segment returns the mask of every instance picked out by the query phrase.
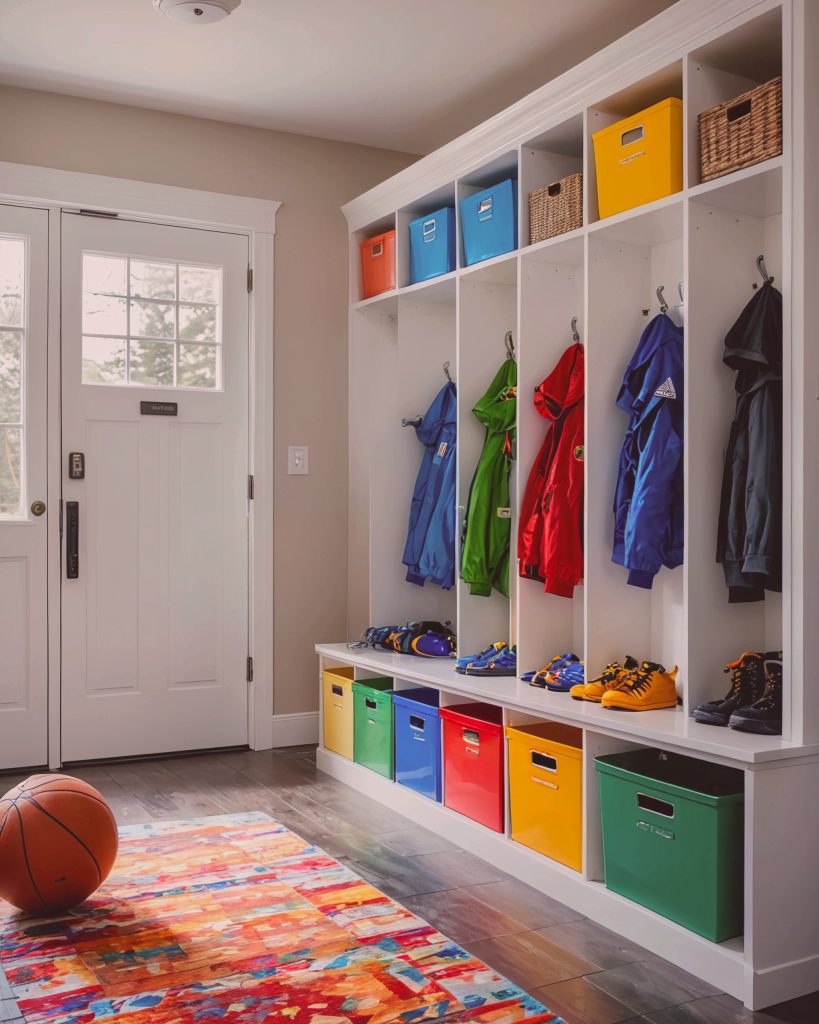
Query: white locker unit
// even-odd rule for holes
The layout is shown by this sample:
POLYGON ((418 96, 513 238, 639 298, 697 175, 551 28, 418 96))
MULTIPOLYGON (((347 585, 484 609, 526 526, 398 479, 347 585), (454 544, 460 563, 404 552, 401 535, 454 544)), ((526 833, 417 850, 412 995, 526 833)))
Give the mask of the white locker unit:
POLYGON ((819 6, 810 0, 681 0, 666 12, 497 116, 345 206, 350 229, 350 639, 366 627, 423 618, 453 620, 463 654, 500 638, 517 644, 519 670, 538 668, 551 656, 571 649, 585 659, 588 678, 628 652, 679 667, 677 710, 619 714, 509 679, 485 679, 456 675, 453 664, 319 643, 321 666, 354 665, 357 675, 394 675, 397 686, 428 685, 440 689, 443 705, 478 699, 500 705, 509 724, 539 718, 580 726, 584 735, 584 870, 574 872, 474 823, 319 747, 320 767, 732 994, 757 1009, 819 988, 819 799, 819 628, 819 534, 810 525, 818 504, 819 352, 811 328, 811 295, 819 269, 819 197, 811 173, 819 161, 819 129, 810 100, 819 96, 819 6), (745 774, 745 936, 717 945, 605 889, 595 755, 649 745, 741 769, 745 774), (516 462, 512 474, 512 557, 510 596, 473 597, 461 581, 449 592, 406 584, 401 558, 420 445, 400 420, 420 414, 445 380, 442 363, 450 361, 458 387, 458 508, 462 516, 484 432, 470 411, 505 356, 504 334, 513 331, 519 376, 516 462), (715 550, 723 456, 734 408, 733 376, 722 364, 723 337, 760 282, 755 259, 761 253, 784 298, 784 591, 757 604, 730 604, 715 550), (625 571, 611 562, 613 492, 626 417, 614 404, 623 374, 643 328, 658 311, 657 287, 662 285, 672 318, 685 327, 685 563, 676 570, 662 569, 651 592, 627 586, 625 571), (574 316, 586 352, 585 579, 572 600, 545 594, 540 585, 516 575, 517 504, 546 427, 531 405, 532 392, 571 341, 574 316), (592 132, 671 95, 684 104, 683 190, 601 221, 597 208, 592 132), (416 217, 510 175, 518 178, 519 249, 468 268, 458 245, 458 268, 445 276, 409 287, 407 224, 416 217), (710 181, 699 181, 697 114, 780 73, 783 77, 783 155, 710 181), (724 665, 744 650, 784 650, 783 736, 767 737, 697 724, 689 716, 696 704, 725 694, 724 665), (527 193, 580 168, 584 173, 584 226, 567 234, 530 246, 527 193), (397 289, 359 302, 358 242, 394 225, 397 230, 397 289))

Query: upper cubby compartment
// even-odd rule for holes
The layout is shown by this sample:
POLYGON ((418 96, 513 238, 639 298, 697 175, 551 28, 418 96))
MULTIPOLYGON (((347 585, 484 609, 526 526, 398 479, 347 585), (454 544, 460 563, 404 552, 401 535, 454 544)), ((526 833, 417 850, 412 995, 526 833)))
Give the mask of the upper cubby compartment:
POLYGON ((350 275, 351 302, 361 308, 379 307, 385 312, 395 312, 394 303, 388 300, 394 297, 396 286, 396 267, 395 238, 396 214, 390 214, 352 233, 350 258, 352 271, 350 275))
POLYGON ((515 252, 518 247, 518 186, 519 172, 517 151, 509 151, 461 177, 457 183, 459 241, 458 248, 459 267, 471 266, 515 252))
POLYGON ((578 115, 534 137, 522 145, 520 155, 520 172, 519 235, 521 248, 539 244, 546 245, 555 238, 582 227, 584 222, 583 171, 583 115, 578 115))
POLYGON ((591 223, 661 199, 681 191, 684 186, 683 165, 683 63, 678 61, 598 102, 586 111, 586 160, 587 222, 591 223))
POLYGON ((760 86, 782 76, 782 10, 778 6, 693 50, 688 59, 686 93, 687 169, 689 186, 696 186, 716 172, 712 169, 702 174, 699 123, 701 114, 722 104, 728 104, 721 113, 720 132, 720 152, 724 154, 723 175, 777 158, 781 149, 781 99, 778 125, 771 123, 776 114, 776 102, 772 89, 767 93, 752 92, 760 86))
POLYGON ((400 209, 396 217, 396 270, 398 287, 402 289, 412 287, 422 301, 428 290, 432 301, 445 300, 448 296, 454 301, 454 274, 457 264, 456 187, 454 181, 443 186, 400 209))

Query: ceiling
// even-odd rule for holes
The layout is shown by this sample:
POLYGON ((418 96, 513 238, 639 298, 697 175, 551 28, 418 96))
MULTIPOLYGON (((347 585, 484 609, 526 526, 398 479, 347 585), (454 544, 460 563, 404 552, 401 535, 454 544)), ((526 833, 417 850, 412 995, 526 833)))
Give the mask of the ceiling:
POLYGON ((149 0, 0 0, 0 83, 39 89, 424 154, 466 131, 669 6, 672 0, 245 0, 228 21, 206 26, 176 24, 154 10, 149 0))

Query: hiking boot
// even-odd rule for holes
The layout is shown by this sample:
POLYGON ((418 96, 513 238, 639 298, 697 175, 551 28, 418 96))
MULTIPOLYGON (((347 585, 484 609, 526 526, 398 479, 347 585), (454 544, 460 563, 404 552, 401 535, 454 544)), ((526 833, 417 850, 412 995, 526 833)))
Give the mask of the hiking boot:
POLYGON ((472 664, 483 664, 499 654, 503 650, 507 648, 507 642, 497 642, 489 645, 484 651, 471 655, 461 657, 456 660, 456 671, 461 674, 465 674, 468 666, 472 664))
POLYGON ((517 676, 517 669, 516 648, 507 648, 504 644, 504 648, 484 662, 468 664, 465 674, 469 676, 517 676))
POLYGON ((737 710, 750 706, 762 696, 765 686, 764 654, 754 652, 745 652, 736 660, 727 664, 723 672, 731 674, 731 686, 728 693, 724 698, 703 703, 697 706, 693 712, 694 720, 701 723, 727 727, 731 715, 737 710))
POLYGON ((608 690, 602 695, 601 703, 604 708, 615 710, 643 711, 677 707, 676 681, 677 667, 668 673, 661 664, 644 661, 641 665, 623 677, 618 688, 608 690))
POLYGON ((730 715, 729 726, 737 730, 769 735, 781 735, 782 729, 782 652, 769 652, 765 657, 764 665, 766 682, 765 689, 761 697, 752 705, 740 708, 730 715))
POLYGON ((623 664, 615 662, 608 665, 599 676, 590 680, 586 683, 571 688, 570 693, 573 699, 595 702, 601 702, 603 694, 608 690, 617 688, 625 677, 639 665, 636 659, 627 655, 623 664))

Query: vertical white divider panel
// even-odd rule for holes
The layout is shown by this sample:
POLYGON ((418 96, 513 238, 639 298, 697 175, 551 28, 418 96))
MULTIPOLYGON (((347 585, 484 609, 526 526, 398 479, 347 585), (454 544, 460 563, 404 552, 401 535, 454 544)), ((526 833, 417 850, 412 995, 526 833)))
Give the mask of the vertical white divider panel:
POLYGON ((595 766, 596 757, 638 748, 639 745, 585 729, 583 733, 583 877, 590 881, 602 882, 605 880, 599 786, 598 775, 595 766))
MULTIPOLYGON (((486 431, 470 411, 483 394, 506 357, 504 340, 506 332, 511 330, 517 339, 517 261, 513 255, 508 261, 472 271, 459 279, 458 348, 458 444, 459 456, 458 505, 463 517, 467 506, 471 482, 483 447, 486 431)), ((464 653, 478 652, 495 640, 508 640, 510 633, 510 601, 494 590, 489 597, 470 595, 468 585, 459 579, 458 632, 459 650, 464 653)))
POLYGON ((585 223, 589 225, 599 220, 599 211, 597 195, 597 178, 593 139, 594 133, 620 120, 622 115, 616 114, 593 107, 589 107, 585 112, 585 160, 584 189, 585 223))

